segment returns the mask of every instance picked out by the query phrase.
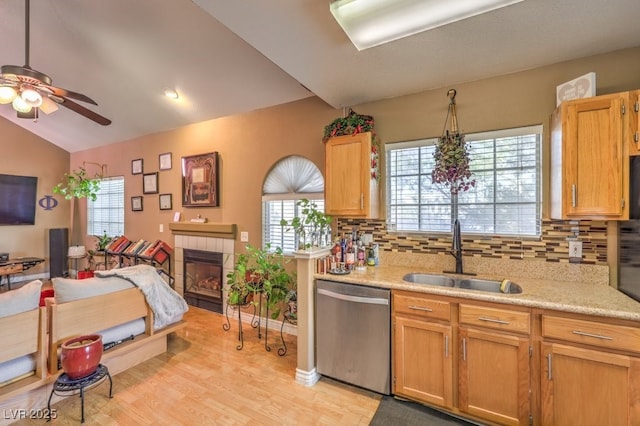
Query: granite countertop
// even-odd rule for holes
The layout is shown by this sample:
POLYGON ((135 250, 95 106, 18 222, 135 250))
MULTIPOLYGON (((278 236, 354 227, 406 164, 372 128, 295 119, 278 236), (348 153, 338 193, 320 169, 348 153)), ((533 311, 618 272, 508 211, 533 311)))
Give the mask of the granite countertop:
POLYGON ((347 275, 315 274, 314 278, 400 290, 408 290, 418 292, 531 307, 629 320, 640 321, 640 303, 634 300, 617 290, 607 285, 579 282, 573 282, 545 279, 499 277, 486 275, 479 275, 473 278, 489 279, 498 281, 508 278, 522 287, 522 294, 513 294, 491 293, 472 290, 416 284, 403 281, 402 277, 407 273, 416 272, 436 274, 442 273, 424 268, 382 265, 375 267, 367 267, 366 271, 353 271, 347 275))

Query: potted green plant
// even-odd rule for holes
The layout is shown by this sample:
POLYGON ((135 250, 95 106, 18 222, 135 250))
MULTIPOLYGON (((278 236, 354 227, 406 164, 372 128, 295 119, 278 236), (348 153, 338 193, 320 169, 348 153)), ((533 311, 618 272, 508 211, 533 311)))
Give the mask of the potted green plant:
POLYGON ((239 254, 234 268, 227 276, 227 303, 234 305, 245 305, 252 302, 253 296, 259 293, 264 293, 271 318, 275 319, 279 317, 282 309, 282 305, 290 291, 295 288, 295 279, 293 274, 287 271, 286 265, 289 261, 283 254, 282 249, 278 247, 272 251, 269 244, 263 249, 247 244, 245 253, 239 254))
POLYGON ((296 203, 299 208, 300 216, 296 216, 290 222, 282 218, 281 225, 294 230, 296 235, 297 249, 302 250, 315 246, 320 247, 327 246, 330 242, 330 226, 332 221, 332 217, 319 210, 316 203, 307 199, 301 199, 296 203))
POLYGON ((80 198, 89 198, 94 202, 97 198, 97 193, 100 188, 100 178, 103 176, 97 175, 93 178, 89 177, 85 168, 80 166, 79 169, 75 170, 70 173, 65 173, 62 182, 58 183, 53 189, 53 193, 58 193, 64 195, 65 199, 80 198))

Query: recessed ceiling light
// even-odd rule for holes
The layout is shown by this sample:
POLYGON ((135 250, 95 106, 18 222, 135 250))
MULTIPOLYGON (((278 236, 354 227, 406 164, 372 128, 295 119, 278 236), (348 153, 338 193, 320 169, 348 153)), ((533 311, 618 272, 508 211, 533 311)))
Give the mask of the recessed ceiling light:
POLYGON ((330 5, 331 12, 357 49, 362 50, 468 18, 517 3, 524 0, 370 0, 333 0, 330 5))
POLYGON ((163 92, 166 97, 173 99, 179 99, 179 95, 176 90, 167 88, 163 92))

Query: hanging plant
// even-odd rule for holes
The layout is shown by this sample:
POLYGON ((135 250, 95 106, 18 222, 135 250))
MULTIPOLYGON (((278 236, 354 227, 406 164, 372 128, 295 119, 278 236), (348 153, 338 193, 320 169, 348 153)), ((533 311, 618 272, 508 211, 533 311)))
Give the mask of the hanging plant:
POLYGON ((452 88, 448 93, 450 101, 447 117, 451 116, 451 131, 447 130, 443 134, 438 140, 434 153, 435 166, 432 172, 432 182, 435 184, 442 184, 450 189, 451 194, 457 194, 461 191, 465 192, 475 185, 475 179, 472 179, 472 174, 469 166, 470 162, 468 151, 464 139, 464 135, 460 134, 457 127, 457 119, 455 107, 455 99, 456 91, 452 88))
POLYGON ((64 195, 65 199, 80 198, 89 198, 94 202, 97 198, 97 193, 100 188, 100 178, 103 176, 97 175, 93 178, 88 177, 86 169, 81 166, 78 170, 74 170, 69 174, 65 172, 62 182, 58 183, 53 189, 53 192, 64 195))
POLYGON ((373 116, 357 114, 354 110, 350 109, 346 117, 341 117, 336 119, 324 128, 323 141, 325 144, 331 137, 350 135, 366 132, 371 132, 372 136, 371 144, 371 178, 378 180, 380 176, 378 171, 379 153, 380 142, 374 130, 374 121, 373 116))

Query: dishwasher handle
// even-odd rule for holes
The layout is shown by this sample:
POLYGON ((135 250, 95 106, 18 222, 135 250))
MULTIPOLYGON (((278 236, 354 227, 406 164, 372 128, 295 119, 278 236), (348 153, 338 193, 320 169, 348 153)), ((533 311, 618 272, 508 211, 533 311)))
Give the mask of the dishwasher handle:
POLYGON ((389 299, 385 298, 370 297, 356 296, 339 293, 332 291, 324 289, 317 289, 317 293, 329 297, 345 301, 367 304, 384 305, 389 305, 389 299))

